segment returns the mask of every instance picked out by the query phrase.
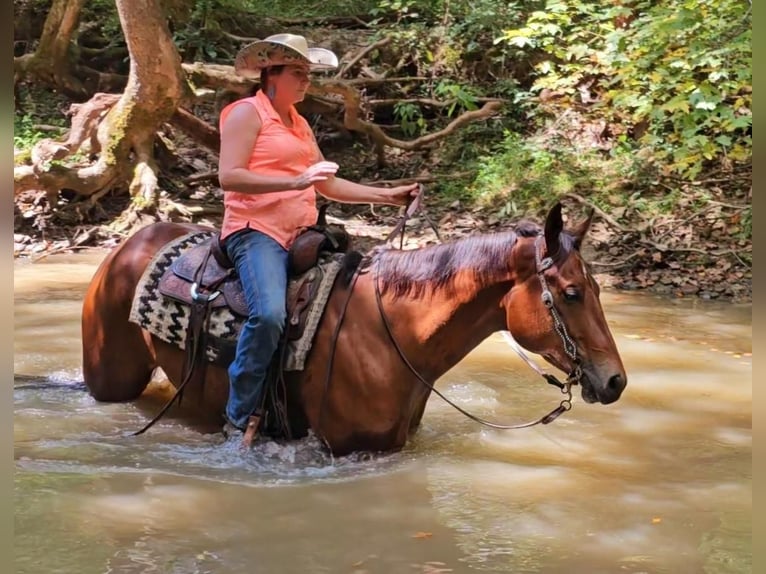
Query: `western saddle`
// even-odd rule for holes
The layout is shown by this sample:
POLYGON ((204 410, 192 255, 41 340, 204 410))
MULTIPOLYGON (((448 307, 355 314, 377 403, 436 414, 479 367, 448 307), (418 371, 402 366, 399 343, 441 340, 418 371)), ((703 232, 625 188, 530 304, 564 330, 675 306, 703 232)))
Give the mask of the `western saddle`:
MULTIPOLYGON (((215 233, 208 240, 182 253, 161 277, 158 286, 160 294, 189 306, 191 312, 185 340, 186 356, 182 373, 182 378, 173 397, 147 425, 135 434, 142 434, 165 414, 177 397, 180 403, 185 386, 195 380, 201 387, 204 383, 207 364, 206 352, 210 311, 227 305, 233 314, 246 318, 249 314, 241 283, 232 264, 221 245, 219 233, 215 233)), ((300 278, 300 283, 295 289, 291 289, 287 302, 287 320, 284 336, 286 340, 297 340, 303 335, 310 306, 319 286, 321 274, 306 273, 319 262, 320 255, 324 252, 347 252, 350 246, 350 237, 344 228, 337 226, 327 227, 324 216, 326 206, 322 206, 317 224, 306 228, 292 244, 288 256, 290 279, 300 278)))

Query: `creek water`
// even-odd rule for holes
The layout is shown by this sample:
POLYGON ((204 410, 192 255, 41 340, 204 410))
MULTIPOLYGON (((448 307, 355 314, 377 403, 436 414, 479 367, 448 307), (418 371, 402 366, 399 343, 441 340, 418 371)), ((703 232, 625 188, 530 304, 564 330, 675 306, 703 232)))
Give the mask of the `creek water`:
MULTIPOLYGON (((353 456, 332 460, 312 438, 292 443, 263 442, 245 456, 215 433, 205 433, 180 418, 165 418, 143 436, 130 437, 154 413, 155 405, 95 403, 81 383, 79 319, 83 293, 103 253, 50 256, 37 262, 15 262, 15 325, 14 435, 15 447, 15 567, 17 573, 430 573, 742 573, 752 571, 751 306, 669 299, 606 290, 601 297, 630 379, 622 399, 611 405, 587 405, 577 396, 572 410, 550 425, 509 432, 482 428, 432 396, 417 434, 402 452, 384 456, 353 456)), ((561 398, 513 354, 500 335, 493 335, 437 382, 444 393, 478 415, 506 422, 531 420, 549 411, 561 398)))

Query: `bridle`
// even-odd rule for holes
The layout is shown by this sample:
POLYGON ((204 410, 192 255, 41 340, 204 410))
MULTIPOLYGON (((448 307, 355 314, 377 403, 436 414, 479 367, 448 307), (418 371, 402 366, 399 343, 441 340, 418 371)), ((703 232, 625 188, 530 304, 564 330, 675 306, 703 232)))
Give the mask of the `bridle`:
MULTIPOLYGON (((349 283, 348 292, 342 306, 339 318, 331 338, 329 356, 324 379, 324 391, 320 405, 317 435, 324 440, 321 430, 323 416, 329 391, 337 343, 343 322, 357 279, 369 269, 368 265, 372 266, 374 289, 377 307, 388 336, 402 361, 418 381, 466 417, 488 427, 504 430, 526 428, 540 424, 549 424, 565 412, 572 409, 572 398, 571 387, 580 383, 583 373, 576 346, 569 334, 555 303, 544 272, 553 266, 553 259, 549 256, 543 257, 544 235, 540 233, 535 240, 535 252, 536 274, 541 284, 541 296, 543 303, 551 315, 554 330, 561 339, 565 352, 572 362, 573 368, 563 383, 554 375, 547 372, 533 362, 513 339, 508 332, 504 332, 512 347, 522 359, 548 383, 559 388, 562 394, 566 395, 555 409, 535 420, 519 424, 498 424, 472 414, 453 402, 426 380, 408 359, 398 342, 383 307, 376 264, 372 263, 370 256, 366 256, 358 265, 349 283)), ((421 201, 412 201, 399 222, 387 239, 387 243, 400 232, 403 237, 406 220, 422 205, 421 201)), ((429 219, 428 221, 440 239, 435 225, 429 219)), ((417 199, 422 199, 423 187, 421 186, 417 199)))
POLYGON ((560 382, 553 374, 545 372, 528 358, 517 344, 512 345, 521 358, 542 376, 548 383, 557 387, 566 395, 559 405, 547 414, 533 421, 511 425, 494 423, 470 413, 446 397, 420 374, 408 359, 397 341, 383 307, 376 266, 374 271, 373 280, 377 306, 389 338, 403 362, 419 382, 465 416, 483 425, 493 428, 505 430, 524 428, 553 422, 559 416, 572 408, 572 400, 571 386, 579 384, 583 374, 575 343, 571 338, 556 306, 544 272, 554 264, 550 256, 542 258, 543 236, 539 235, 535 241, 536 273, 541 284, 543 303, 551 315, 555 331, 561 339, 566 353, 574 365, 565 382, 560 382))
POLYGON ((583 376, 581 362, 577 352, 577 347, 568 332, 559 312, 554 303, 553 295, 549 288, 545 275, 545 271, 553 266, 553 259, 549 256, 542 258, 544 236, 539 235, 535 240, 535 250, 536 272, 541 285, 541 296, 543 303, 551 315, 555 331, 561 339, 565 352, 572 362, 573 368, 567 378, 567 383, 560 383, 556 381, 557 386, 579 384, 583 376))

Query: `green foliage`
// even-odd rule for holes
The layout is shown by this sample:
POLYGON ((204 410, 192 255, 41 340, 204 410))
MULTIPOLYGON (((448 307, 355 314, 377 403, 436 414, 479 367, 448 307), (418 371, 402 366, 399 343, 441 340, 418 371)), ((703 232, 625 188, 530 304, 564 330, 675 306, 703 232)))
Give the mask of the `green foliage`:
POLYGON ((479 108, 476 104, 477 99, 474 93, 475 90, 470 86, 466 86, 447 80, 442 80, 436 86, 433 93, 438 97, 445 100, 452 100, 447 111, 447 116, 451 117, 454 113, 456 109, 461 110, 475 110, 479 108))
POLYGON ((597 102, 592 111, 616 123, 646 127, 638 139, 646 157, 659 164, 662 170, 693 180, 705 168, 716 165, 728 168, 734 163, 750 163, 752 154, 751 15, 749 3, 743 0, 640 1, 605 7, 603 3, 590 0, 549 0, 544 11, 531 12, 524 26, 506 30, 502 38, 514 56, 535 59, 534 81, 529 93, 537 93, 544 89, 566 96, 566 101, 575 104, 581 92, 596 93, 597 102))
POLYGON ((114 44, 123 42, 123 36, 122 29, 118 14, 114 0, 90 0, 84 3, 80 16, 81 22, 98 22, 100 34, 105 38, 111 39, 114 44))
POLYGON ((268 18, 295 18, 299 19, 328 17, 357 16, 364 16, 368 14, 379 4, 379 0, 325 0, 319 3, 314 0, 273 0, 266 2, 259 0, 218 0, 222 4, 234 7, 241 13, 268 18))
POLYGON ((504 140, 478 162, 476 177, 468 189, 468 194, 481 203, 499 206, 499 216, 514 217, 548 207, 560 196, 572 192, 585 194, 596 204, 607 208, 617 192, 626 180, 640 176, 640 164, 632 153, 618 152, 611 157, 593 150, 578 148, 567 141, 554 138, 526 138, 516 133, 506 132, 504 140))
POLYGON ((46 133, 40 130, 35 127, 35 119, 30 115, 14 115, 14 148, 18 150, 28 150, 36 143, 42 139, 51 137, 50 133, 46 133))
POLYGON ((394 115, 399 120, 403 133, 408 137, 416 136, 425 131, 426 127, 426 122, 422 114, 420 107, 410 102, 399 102, 394 105, 394 115))
POLYGON ((378 5, 370 10, 371 16, 379 16, 389 14, 395 14, 397 23, 407 19, 417 19, 420 15, 417 9, 417 0, 379 0, 378 5))

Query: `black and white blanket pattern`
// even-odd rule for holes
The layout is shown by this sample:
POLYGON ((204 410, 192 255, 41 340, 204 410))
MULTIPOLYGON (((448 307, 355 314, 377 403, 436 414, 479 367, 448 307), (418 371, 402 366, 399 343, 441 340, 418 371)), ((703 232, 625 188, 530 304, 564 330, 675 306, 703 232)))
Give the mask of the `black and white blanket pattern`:
MULTIPOLYGON (((189 306, 163 296, 157 289, 160 278, 182 252, 207 240, 213 231, 187 233, 169 243, 155 255, 143 274, 136 288, 129 316, 129 320, 166 342, 184 349, 191 311, 189 306)), ((320 267, 311 268, 307 273, 321 274, 321 281, 316 298, 312 301, 303 335, 300 339, 288 342, 285 352, 285 370, 290 371, 302 370, 335 280, 342 266, 342 254, 323 256, 320 267)), ((227 306, 211 310, 206 353, 208 360, 222 366, 227 366, 233 358, 238 335, 245 318, 233 314, 227 306)), ((288 289, 298 287, 301 278, 291 281, 288 289)))

